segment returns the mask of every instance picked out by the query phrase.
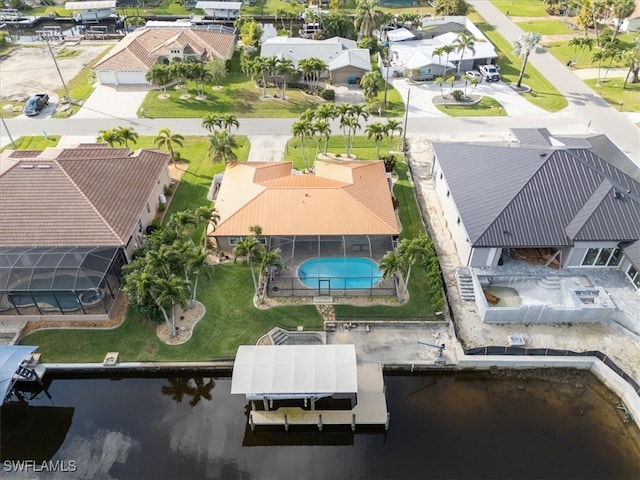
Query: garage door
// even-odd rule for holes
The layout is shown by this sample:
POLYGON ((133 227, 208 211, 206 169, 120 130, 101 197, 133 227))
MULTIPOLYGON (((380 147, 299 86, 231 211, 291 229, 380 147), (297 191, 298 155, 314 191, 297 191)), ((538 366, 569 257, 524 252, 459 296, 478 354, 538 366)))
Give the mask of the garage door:
POLYGON ((97 72, 101 84, 116 84, 116 78, 114 72, 110 71, 99 71, 101 72, 97 72))
POLYGON ((137 72, 127 71, 118 71, 117 76, 118 84, 148 84, 145 77, 146 72, 142 72, 138 71, 137 72))

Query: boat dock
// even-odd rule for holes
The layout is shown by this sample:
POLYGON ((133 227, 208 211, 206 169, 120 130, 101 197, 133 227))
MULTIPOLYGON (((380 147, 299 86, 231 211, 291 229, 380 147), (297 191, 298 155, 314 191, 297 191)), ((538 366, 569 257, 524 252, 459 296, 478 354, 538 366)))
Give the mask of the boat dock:
POLYGON ((304 410, 298 407, 283 407, 276 410, 262 411, 252 410, 249 415, 249 422, 253 431, 256 425, 263 426, 284 426, 286 431, 290 425, 317 425, 321 431, 324 425, 350 425, 354 432, 357 425, 380 425, 388 429, 389 423, 389 414, 387 409, 382 367, 380 364, 359 364, 357 368, 357 383, 358 389, 356 406, 350 410, 304 410))

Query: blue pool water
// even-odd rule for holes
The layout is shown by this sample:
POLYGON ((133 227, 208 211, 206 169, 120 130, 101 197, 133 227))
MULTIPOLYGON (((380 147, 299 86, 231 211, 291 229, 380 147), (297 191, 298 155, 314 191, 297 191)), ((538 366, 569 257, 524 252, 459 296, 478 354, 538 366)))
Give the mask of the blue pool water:
POLYGON ((376 263, 369 259, 356 257, 351 258, 337 257, 325 257, 307 260, 298 267, 298 276, 301 282, 306 286, 313 289, 366 289, 375 286, 380 280, 382 276, 376 263))

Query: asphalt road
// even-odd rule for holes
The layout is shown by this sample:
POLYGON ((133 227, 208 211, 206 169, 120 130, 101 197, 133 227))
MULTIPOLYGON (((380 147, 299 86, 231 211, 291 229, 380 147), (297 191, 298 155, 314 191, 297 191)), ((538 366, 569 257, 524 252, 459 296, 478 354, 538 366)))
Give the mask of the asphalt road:
MULTIPOLYGON (((636 164, 640 165, 640 130, 626 117, 599 97, 570 70, 547 53, 542 55, 532 54, 529 61, 539 69, 568 99, 569 107, 560 112, 510 116, 506 117, 469 117, 409 118, 406 125, 406 134, 410 136, 449 137, 459 137, 462 141, 465 135, 489 135, 504 134, 512 127, 547 128, 556 134, 585 134, 591 132, 606 133, 636 164)), ((129 119, 109 118, 102 119, 80 118, 61 119, 17 117, 6 121, 9 131, 14 138, 26 135, 41 135, 44 130, 49 134, 84 136, 98 135, 99 130, 121 126, 133 126, 140 135, 153 135, 161 128, 167 128, 184 135, 199 135, 207 133, 200 125, 201 119, 165 119, 133 118, 129 119)), ((291 131, 291 125, 297 119, 264 119, 248 118, 239 120, 241 126, 236 133, 246 135, 288 135, 291 131)), ((517 39, 522 31, 487 0, 472 0, 470 2, 489 23, 493 25, 510 41, 517 39)), ((8 143, 6 130, 0 127, 0 144, 8 143)), ((340 131, 337 122, 333 127, 334 132, 340 131)), ((378 121, 378 117, 371 117, 368 122, 378 121)))

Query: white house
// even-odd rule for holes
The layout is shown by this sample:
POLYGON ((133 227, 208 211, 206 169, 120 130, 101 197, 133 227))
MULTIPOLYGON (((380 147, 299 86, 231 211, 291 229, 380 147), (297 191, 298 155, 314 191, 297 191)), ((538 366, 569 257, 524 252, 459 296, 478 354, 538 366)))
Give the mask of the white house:
POLYGON ((242 2, 224 1, 198 1, 195 6, 200 9, 204 10, 207 17, 212 17, 213 19, 228 20, 234 20, 238 17, 242 6, 242 2))

